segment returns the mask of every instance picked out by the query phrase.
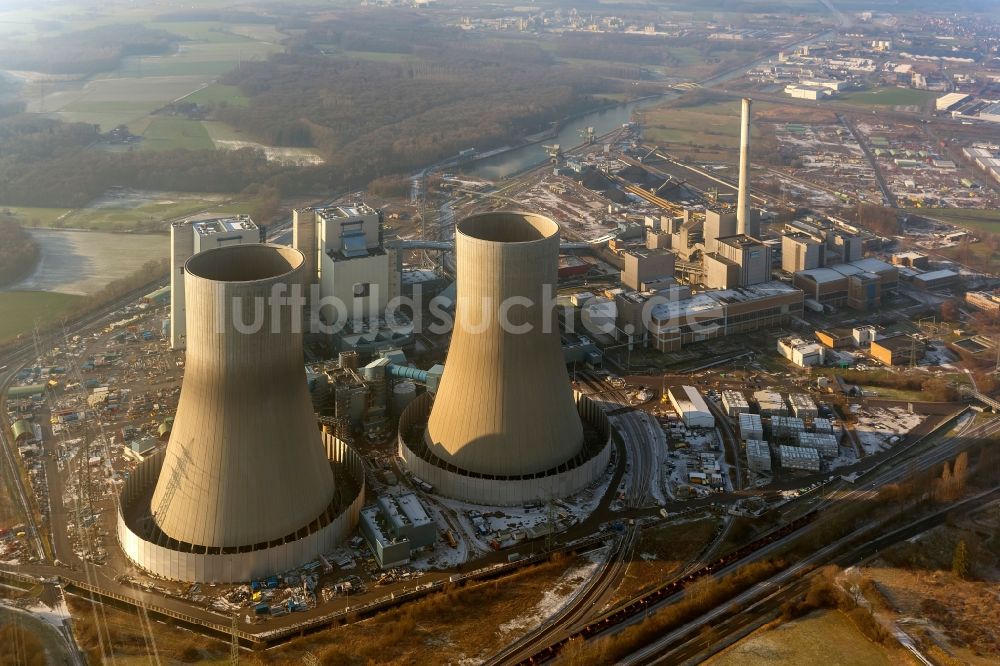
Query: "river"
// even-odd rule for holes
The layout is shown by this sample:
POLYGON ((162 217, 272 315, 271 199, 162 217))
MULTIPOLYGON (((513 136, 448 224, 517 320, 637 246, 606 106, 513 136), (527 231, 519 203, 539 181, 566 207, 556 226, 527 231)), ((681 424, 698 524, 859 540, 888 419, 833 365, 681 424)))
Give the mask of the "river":
POLYGON ((543 142, 524 146, 490 157, 478 161, 472 166, 471 171, 481 177, 491 180, 498 180, 544 163, 549 158, 542 145, 558 144, 565 149, 581 144, 584 140, 580 133, 588 127, 594 127, 596 136, 600 136, 620 127, 631 120, 633 110, 648 107, 679 96, 673 92, 664 95, 606 108, 586 114, 566 123, 555 137, 543 142))

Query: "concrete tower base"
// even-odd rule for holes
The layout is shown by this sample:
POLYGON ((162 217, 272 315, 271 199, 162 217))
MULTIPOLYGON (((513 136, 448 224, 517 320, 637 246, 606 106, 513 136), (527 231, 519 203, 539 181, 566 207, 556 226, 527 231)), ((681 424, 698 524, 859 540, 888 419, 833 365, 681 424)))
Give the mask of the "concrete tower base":
POLYGON ((363 461, 360 455, 345 443, 329 434, 323 434, 327 457, 339 479, 348 482, 338 484, 338 495, 325 514, 283 539, 247 547, 212 549, 184 544, 152 536, 149 498, 162 466, 165 452, 161 451, 141 463, 132 473, 121 490, 117 528, 119 542, 127 558, 151 575, 170 580, 211 583, 236 583, 258 579, 294 569, 317 559, 320 554, 332 551, 351 534, 358 522, 365 495, 365 481, 363 461), (348 497, 339 496, 349 488, 348 497))
POLYGON ((404 411, 399 423, 398 451, 406 467, 414 476, 432 485, 436 494, 477 504, 493 506, 511 506, 569 496, 584 489, 600 477, 609 464, 611 452, 609 423, 606 414, 585 395, 575 392, 577 410, 585 425, 586 440, 583 449, 576 457, 552 469, 532 475, 512 476, 500 476, 479 474, 458 468, 439 459, 424 445, 424 432, 431 409, 432 401, 430 394, 424 394, 412 402, 404 411))

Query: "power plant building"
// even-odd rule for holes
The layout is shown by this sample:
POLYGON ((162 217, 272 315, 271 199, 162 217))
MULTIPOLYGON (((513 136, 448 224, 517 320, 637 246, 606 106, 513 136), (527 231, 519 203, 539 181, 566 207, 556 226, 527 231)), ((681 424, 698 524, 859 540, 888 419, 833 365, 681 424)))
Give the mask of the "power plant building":
POLYGON ((386 243, 383 212, 364 205, 296 209, 293 213, 293 246, 308 257, 305 272, 307 285, 318 285, 320 302, 310 302, 320 319, 335 330, 334 341, 338 350, 373 351, 381 347, 399 346, 409 343, 413 337, 413 324, 397 313, 387 313, 387 305, 401 293, 401 268, 397 251, 386 243))
POLYGON ((805 296, 823 305, 836 306, 846 305, 854 309, 865 311, 878 305, 884 293, 895 290, 898 284, 898 268, 875 258, 866 258, 849 263, 801 271, 793 274, 793 285, 805 292, 805 296))
POLYGON ((433 545, 437 538, 437 527, 416 495, 410 492, 396 496, 388 495, 379 496, 375 505, 364 508, 361 513, 361 531, 381 567, 386 568, 403 564, 409 562, 412 552, 421 548, 433 545))
POLYGON ((674 278, 675 258, 674 253, 663 250, 646 250, 633 250, 626 252, 622 255, 623 267, 621 274, 622 283, 627 287, 637 290, 645 290, 648 284, 674 278))
POLYGON ((993 316, 1000 314, 1000 297, 993 293, 976 291, 970 291, 965 294, 965 302, 971 306, 981 311, 993 316))
POLYGON ((823 365, 825 357, 825 348, 817 342, 810 342, 796 336, 780 338, 777 342, 777 349, 780 354, 798 367, 806 367, 823 365))
POLYGON ((717 239, 717 251, 704 255, 705 277, 704 282, 706 287, 713 289, 728 289, 738 287, 747 287, 771 281, 772 249, 760 241, 745 235, 736 235, 717 239))
POLYGON ((640 318, 627 319, 628 314, 645 312, 646 296, 634 293, 635 307, 631 309, 619 299, 619 327, 623 328, 628 324, 647 328, 649 345, 660 351, 677 351, 692 343, 781 325, 794 316, 801 316, 803 308, 803 295, 801 291, 779 281, 772 281, 744 288, 702 292, 686 298, 669 299, 648 309, 648 321, 640 318))
POLYGON ((793 273, 825 266, 825 246, 823 241, 807 234, 802 232, 787 233, 782 236, 781 253, 782 270, 788 273, 793 273))
POLYGON ((717 252, 719 238, 737 235, 738 222, 736 212, 727 210, 715 210, 709 209, 705 211, 704 236, 705 253, 717 252))
POLYGON ((177 412, 166 448, 148 457, 130 475, 121 490, 117 537, 127 557, 139 567, 161 578, 194 582, 240 582, 275 574, 301 566, 334 549, 356 526, 364 494, 363 462, 357 454, 334 436, 320 434, 308 390, 303 362, 302 331, 292 324, 301 314, 294 303, 271 303, 272 290, 302 283, 304 256, 292 248, 254 243, 217 248, 193 255, 184 266, 188 327, 186 368, 177 412))
POLYGON ((481 504, 510 505, 570 495, 589 485, 605 471, 610 457, 606 416, 587 397, 572 392, 562 352, 554 305, 559 239, 559 225, 542 215, 514 212, 491 212, 469 216, 456 225, 457 292, 455 321, 444 371, 436 394, 418 396, 405 410, 399 424, 399 452, 408 471, 443 495, 481 504))
POLYGON ((173 223, 170 230, 171 242, 170 309, 170 344, 172 349, 177 350, 184 349, 186 340, 185 276, 184 267, 190 257, 206 250, 234 245, 264 242, 264 231, 256 225, 248 215, 236 215, 234 216, 173 223))

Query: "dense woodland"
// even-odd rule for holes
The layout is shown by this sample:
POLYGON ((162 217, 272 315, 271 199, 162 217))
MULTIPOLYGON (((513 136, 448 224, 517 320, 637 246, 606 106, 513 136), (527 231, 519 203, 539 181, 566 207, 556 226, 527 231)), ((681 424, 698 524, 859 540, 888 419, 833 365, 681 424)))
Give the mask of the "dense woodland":
POLYGON ((0 287, 13 284, 30 275, 37 264, 40 254, 39 247, 30 234, 12 219, 5 216, 0 216, 0 287))
POLYGON ((98 136, 96 125, 65 122, 24 115, 0 119, 0 201, 9 206, 76 207, 85 205, 113 185, 154 190, 239 193, 252 186, 269 182, 286 194, 321 190, 329 179, 329 173, 313 169, 290 170, 268 163, 262 154, 249 149, 237 151, 182 151, 112 153, 88 148, 98 136))
POLYGON ((170 53, 179 38, 164 31, 150 29, 140 25, 110 25, 39 39, 30 45, 10 44, 0 47, 0 66, 7 69, 37 71, 52 74, 75 75, 86 75, 115 70, 123 57, 134 55, 156 55, 170 53))
POLYGON ((559 64, 549 52, 530 41, 491 39, 424 24, 419 17, 403 15, 386 26, 354 17, 315 25, 291 44, 289 52, 264 62, 249 63, 223 77, 223 82, 239 86, 252 102, 246 107, 229 106, 216 110, 216 116, 269 144, 316 147, 329 161, 333 173, 341 183, 364 183, 377 176, 418 168, 471 147, 487 150, 549 127, 553 121, 598 102, 590 95, 607 90, 607 84, 581 68, 559 64), (397 62, 343 57, 345 51, 376 51, 401 54, 407 59, 397 62))
MULTIPOLYGON (((591 95, 614 90, 614 86, 581 68, 559 64, 549 52, 528 41, 484 38, 425 24, 419 16, 405 14, 375 28, 362 17, 312 25, 282 54, 263 62, 249 62, 224 77, 222 82, 237 85, 250 100, 248 107, 220 104, 210 113, 268 145, 313 147, 328 160, 322 167, 297 168, 276 166, 255 151, 180 151, 111 153, 91 148, 99 135, 94 125, 66 123, 24 115, 0 116, 0 201, 8 205, 82 207, 113 185, 146 189, 238 193, 260 185, 283 196, 320 193, 364 186, 377 177, 408 172, 473 147, 483 150, 509 143, 546 128, 565 115, 604 103, 591 95), (401 62, 359 59, 340 55, 345 51, 393 48, 409 58, 401 62)), ((155 44, 162 32, 137 32, 136 44, 155 44)), ((124 42, 107 41, 109 50, 122 49, 124 42)))

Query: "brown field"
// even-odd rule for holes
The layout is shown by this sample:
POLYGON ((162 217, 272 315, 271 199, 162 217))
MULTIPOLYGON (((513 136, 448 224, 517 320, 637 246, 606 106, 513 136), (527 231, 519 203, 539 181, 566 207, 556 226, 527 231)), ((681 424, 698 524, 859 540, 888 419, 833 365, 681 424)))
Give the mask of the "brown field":
POLYGON ((636 546, 625 576, 612 598, 611 605, 614 605, 655 587, 678 573, 687 562, 698 555, 708 544, 711 540, 718 521, 714 518, 706 518, 691 522, 644 530, 636 546))
POLYGON ((845 614, 835 610, 814 612, 800 619, 757 631, 704 663, 709 666, 772 666, 778 664, 822 664, 826 666, 871 666, 915 663, 900 652, 894 651, 890 652, 873 643, 863 635, 845 614))
MULTIPOLYGON (((241 661, 247 664, 275 664, 298 663, 311 654, 325 664, 386 664, 455 663, 463 659, 488 656, 516 638, 519 632, 500 633, 500 625, 530 613, 546 591, 554 587, 564 573, 586 562, 583 558, 557 560, 528 568, 501 580, 440 593, 356 623, 323 631, 260 653, 242 652, 241 661)), ((154 622, 157 649, 163 663, 229 663, 229 644, 171 626, 154 622)), ((107 622, 115 651, 115 659, 118 664, 146 663, 148 650, 134 614, 106 607, 107 622)), ((100 663, 98 638, 90 603, 74 598, 71 603, 78 640, 94 663, 100 663)))
POLYGON ((995 664, 1000 660, 1000 556, 1000 502, 994 502, 964 517, 955 525, 944 525, 927 532, 918 539, 901 543, 885 552, 879 560, 862 571, 863 575, 873 580, 910 635, 940 663, 995 664), (970 578, 964 581, 953 574, 951 568, 956 545, 964 540, 969 552, 970 578))

